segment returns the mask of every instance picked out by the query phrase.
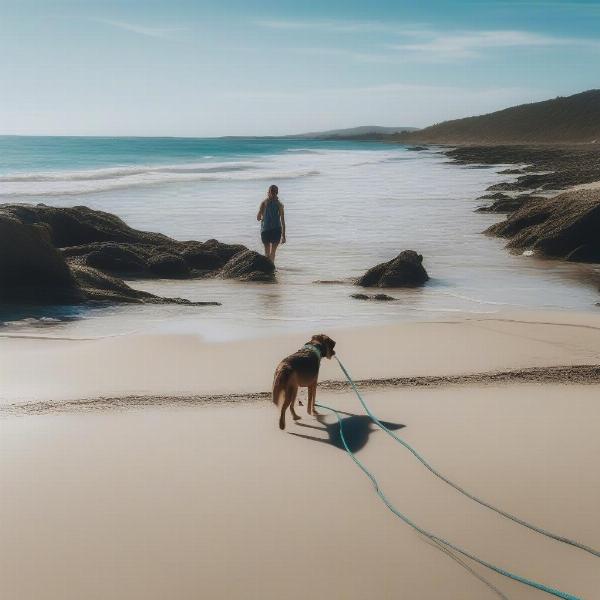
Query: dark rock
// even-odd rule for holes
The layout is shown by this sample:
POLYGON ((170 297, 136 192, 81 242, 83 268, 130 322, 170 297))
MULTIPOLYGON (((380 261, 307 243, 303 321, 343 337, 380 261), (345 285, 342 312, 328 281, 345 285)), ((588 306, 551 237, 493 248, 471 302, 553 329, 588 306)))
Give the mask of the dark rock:
POLYGON ((139 276, 182 277, 194 275, 192 270, 217 271, 232 257, 246 249, 243 245, 225 244, 213 239, 204 242, 175 240, 162 234, 137 230, 130 227, 115 215, 81 206, 69 208, 50 207, 42 204, 34 205, 8 205, 2 205, 2 211, 14 216, 21 222, 36 225, 45 231, 51 244, 62 249, 66 258, 71 262, 95 267, 112 274, 129 274, 139 276), (167 261, 166 254, 171 255, 167 261))
POLYGON ((82 265, 74 264, 71 268, 73 274, 86 299, 92 301, 118 303, 139 303, 162 304, 170 303, 192 305, 220 305, 215 302, 193 302, 180 298, 166 298, 157 296, 148 292, 133 289, 122 280, 116 277, 108 275, 96 269, 82 265))
POLYGON ((33 224, 24 223, 10 213, 0 209, 0 302, 7 303, 40 304, 69 303, 80 301, 84 298, 62 255, 51 244, 46 230, 33 224))
POLYGON ((98 242, 109 241, 152 244, 156 245, 172 242, 169 237, 156 233, 144 232, 131 228, 115 215, 81 206, 66 208, 52 207, 41 204, 36 205, 2 205, 2 211, 13 215, 22 223, 40 225, 46 228, 49 234, 51 243, 56 247, 78 246, 98 242))
POLYGON ((583 262, 600 263, 600 245, 594 246, 590 244, 585 244, 576 248, 568 254, 566 255, 565 260, 573 262, 583 262))
POLYGON ((157 276, 166 278, 177 277, 187 277, 190 273, 190 267, 180 255, 164 252, 151 257, 148 262, 148 266, 150 271, 157 276))
POLYGON ((216 254, 225 262, 229 260, 234 256, 248 249, 244 246, 239 244, 226 244, 213 239, 211 239, 204 242, 203 246, 205 250, 214 252, 216 254))
POLYGON ((578 190, 564 193, 552 198, 539 198, 528 202, 505 220, 490 227, 486 233, 510 239, 507 247, 520 250, 530 249, 540 254, 550 257, 597 262, 600 256, 600 190, 578 190))
POLYGON ((492 193, 483 195, 478 198, 478 199, 483 200, 504 200, 509 198, 511 197, 506 194, 501 192, 495 192, 497 193, 492 193))
POLYGON ((184 259, 192 268, 204 271, 210 271, 221 268, 225 264, 226 260, 222 255, 220 256, 215 250, 207 249, 205 245, 206 244, 198 243, 184 248, 181 255, 184 259))
MULTIPOLYGON (((55 208, 42 205, 9 205, 0 205, 0 302, 27 304, 72 304, 95 300, 122 302, 166 302, 189 303, 182 299, 162 298, 132 289, 120 279, 109 276, 107 272, 145 276, 162 276, 175 277, 190 276, 192 269, 179 252, 187 247, 188 243, 176 241, 160 234, 141 232, 130 228, 115 216, 83 207, 67 208, 55 208), (58 245, 64 246, 62 252, 58 249, 58 245)), ((231 254, 230 245, 223 245, 225 254, 231 254)))
POLYGON ((380 294, 370 295, 357 293, 351 295, 352 298, 362 300, 386 301, 392 301, 397 299, 385 294, 380 294))
POLYGON ((515 197, 508 196, 503 194, 497 194, 504 197, 496 199, 490 206, 483 206, 476 209, 476 212, 508 213, 511 213, 519 209, 527 202, 531 200, 535 200, 541 198, 540 196, 531 196, 527 194, 521 194, 515 197))
POLYGON ((512 168, 508 168, 497 172, 500 174, 511 175, 520 175, 525 173, 526 172, 522 169, 512 168))
POLYGON ((395 258, 389 261, 375 266, 368 270, 356 283, 363 287, 415 287, 423 285, 429 278, 427 273, 422 264, 423 256, 412 250, 405 250, 395 258))
MULTIPOLYGON (((133 245, 114 243, 116 242, 102 242, 91 245, 80 247, 74 247, 80 249, 84 248, 88 250, 81 262, 86 265, 95 268, 111 273, 122 274, 130 274, 135 275, 145 273, 149 267, 147 259, 133 245)), ((63 255, 70 257, 77 256, 75 250, 71 250, 72 247, 63 250, 63 255)))
POLYGON ((231 279, 237 279, 241 281, 275 282, 275 267, 272 261, 263 255, 252 250, 246 249, 245 251, 237 253, 224 266, 219 273, 220 277, 231 279))

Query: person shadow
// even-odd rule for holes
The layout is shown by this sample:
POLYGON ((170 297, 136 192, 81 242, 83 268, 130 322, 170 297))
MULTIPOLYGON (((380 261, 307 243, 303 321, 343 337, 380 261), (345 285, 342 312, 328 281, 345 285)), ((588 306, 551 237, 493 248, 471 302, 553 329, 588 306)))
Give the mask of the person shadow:
MULTIPOLYGON (((358 415, 338 410, 339 414, 346 415, 341 420, 341 426, 343 429, 344 437, 351 452, 356 453, 367 445, 370 435, 380 429, 373 422, 368 415, 358 415)), ((323 415, 319 415, 317 419, 321 426, 318 426, 306 423, 296 422, 297 426, 327 433, 327 438, 303 433, 288 432, 288 434, 310 440, 331 445, 341 450, 346 450, 342 441, 340 433, 340 421, 337 420, 332 423, 327 423, 323 415)), ((384 426, 393 431, 398 430, 405 427, 405 425, 381 421, 384 426)))

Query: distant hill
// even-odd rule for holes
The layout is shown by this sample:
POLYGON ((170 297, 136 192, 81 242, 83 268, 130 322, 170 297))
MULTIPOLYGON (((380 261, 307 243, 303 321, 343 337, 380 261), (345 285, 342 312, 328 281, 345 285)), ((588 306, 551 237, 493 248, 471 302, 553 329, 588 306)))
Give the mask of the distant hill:
POLYGON ((536 143, 600 143, 600 90, 595 89, 573 95, 535 103, 520 105, 480 116, 471 117, 443 122, 411 133, 391 136, 387 139, 410 142, 450 144, 513 144, 536 143))
POLYGON ((318 139, 329 138, 329 139, 339 137, 343 138, 352 137, 359 137, 371 135, 388 135, 416 131, 416 127, 395 127, 373 126, 359 126, 357 127, 317 132, 304 133, 285 137, 318 139))

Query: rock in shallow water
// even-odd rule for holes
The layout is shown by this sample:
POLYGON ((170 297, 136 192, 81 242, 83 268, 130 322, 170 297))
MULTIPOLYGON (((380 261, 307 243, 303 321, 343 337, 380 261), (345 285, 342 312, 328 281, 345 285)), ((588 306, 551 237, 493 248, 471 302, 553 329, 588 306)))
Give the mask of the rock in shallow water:
POLYGON ((386 294, 378 294, 370 295, 358 293, 354 293, 349 297, 360 300, 388 301, 393 301, 397 299, 386 294))
POLYGON ((430 279, 422 264, 423 256, 412 250, 405 250, 395 258, 389 261, 375 266, 370 269, 361 277, 356 281, 357 285, 364 287, 417 287, 423 285, 430 279))
MULTIPOLYGON (((165 302, 188 303, 182 299, 161 298, 145 292, 138 292, 113 275, 133 275, 137 277, 189 277, 196 274, 182 253, 192 245, 203 245, 199 242, 180 242, 158 233, 144 232, 132 229, 116 216, 84 207, 58 208, 41 205, 16 205, 0 204, 0 303, 71 304, 95 300, 115 302, 165 302)), ((229 245, 212 240, 205 244, 208 252, 219 256, 218 267, 245 247, 229 245)))
POLYGON ((272 261, 263 255, 248 249, 237 254, 226 263, 219 273, 221 277, 229 279, 236 279, 242 281, 248 281, 272 283, 275 282, 275 267, 272 261))

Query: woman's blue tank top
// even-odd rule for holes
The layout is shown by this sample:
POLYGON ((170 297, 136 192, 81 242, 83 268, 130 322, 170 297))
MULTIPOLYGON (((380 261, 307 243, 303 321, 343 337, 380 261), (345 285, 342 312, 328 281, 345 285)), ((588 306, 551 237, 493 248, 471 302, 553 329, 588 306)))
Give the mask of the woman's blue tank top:
POLYGON ((261 231, 269 231, 275 229, 281 228, 279 201, 269 200, 265 202, 262 222, 261 225, 261 231))

